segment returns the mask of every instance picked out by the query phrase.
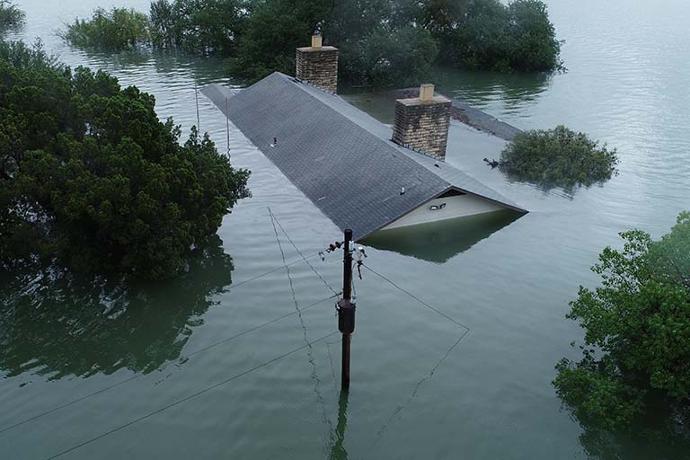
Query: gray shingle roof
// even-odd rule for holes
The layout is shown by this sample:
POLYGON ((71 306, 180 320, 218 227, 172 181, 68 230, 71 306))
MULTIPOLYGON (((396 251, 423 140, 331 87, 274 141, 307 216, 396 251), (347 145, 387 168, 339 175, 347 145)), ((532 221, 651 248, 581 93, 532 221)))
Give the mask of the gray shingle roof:
POLYGON ((401 147, 390 141, 391 129, 350 104, 338 96, 329 94, 284 74, 275 73, 237 93, 218 85, 207 86, 201 91, 226 113, 226 97, 231 97, 226 114, 232 123, 258 148, 326 215, 341 229, 352 228, 355 240, 363 238, 448 190, 454 188, 484 197, 517 211, 524 211, 497 193, 452 166, 401 147), (278 145, 271 146, 275 137, 278 145))

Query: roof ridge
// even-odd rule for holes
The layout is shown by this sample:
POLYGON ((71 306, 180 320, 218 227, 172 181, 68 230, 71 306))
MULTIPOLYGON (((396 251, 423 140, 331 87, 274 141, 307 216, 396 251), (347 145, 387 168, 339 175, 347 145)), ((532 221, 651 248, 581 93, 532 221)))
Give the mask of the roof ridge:
MULTIPOLYGON (((444 163, 443 173, 433 166, 434 159, 421 160, 422 155, 397 145, 390 140, 388 127, 336 94, 331 94, 280 72, 275 72, 267 77, 233 96, 234 103, 227 106, 228 117, 257 148, 305 195, 340 228, 352 228, 356 239, 360 239, 396 220, 453 187, 498 203, 507 207, 513 207, 502 196, 453 166, 444 163), (431 160, 431 165, 423 163, 431 160)), ((219 90, 202 91, 222 110, 229 90, 219 90)))

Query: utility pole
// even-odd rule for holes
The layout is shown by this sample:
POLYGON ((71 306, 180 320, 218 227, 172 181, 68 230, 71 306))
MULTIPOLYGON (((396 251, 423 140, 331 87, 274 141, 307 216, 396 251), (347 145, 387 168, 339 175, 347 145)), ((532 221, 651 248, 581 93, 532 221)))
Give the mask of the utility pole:
POLYGON ((344 265, 343 280, 343 298, 335 305, 338 313, 338 324, 339 330, 342 334, 341 377, 341 388, 346 391, 349 387, 350 379, 350 351, 351 335, 354 331, 355 323, 355 313, 356 305, 351 301, 352 285, 352 254, 350 251, 350 244, 352 240, 352 229, 345 229, 344 234, 344 256, 343 261, 344 265))

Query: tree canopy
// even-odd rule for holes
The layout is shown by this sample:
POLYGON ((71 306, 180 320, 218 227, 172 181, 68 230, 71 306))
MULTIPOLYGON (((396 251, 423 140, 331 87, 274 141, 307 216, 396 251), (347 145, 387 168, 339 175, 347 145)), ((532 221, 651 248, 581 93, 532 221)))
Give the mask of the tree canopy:
POLYGON ((539 0, 516 0, 506 5, 497 0, 327 0, 153 0, 147 19, 128 10, 116 8, 108 14, 99 9, 90 20, 74 22, 64 37, 77 46, 92 46, 97 43, 107 49, 118 43, 123 49, 135 43, 145 43, 157 48, 174 49, 229 58, 232 74, 254 82, 274 71, 294 72, 295 47, 307 45, 316 28, 323 32, 325 43, 339 47, 342 78, 347 82, 358 85, 386 86, 418 83, 434 64, 504 71, 551 71, 561 69, 560 47, 544 3, 539 0))
POLYGON ((130 49, 149 42, 149 27, 147 15, 131 9, 115 7, 108 11, 98 8, 94 11, 90 19, 76 19, 74 23, 67 26, 67 30, 62 33, 63 38, 72 45, 85 48, 96 48, 106 50, 117 50, 130 49))
POLYGON ((241 197, 246 196, 247 171, 233 169, 227 157, 220 155, 207 135, 201 136, 194 127, 188 139, 182 146, 178 141, 181 133, 170 118, 163 124, 156 115, 154 97, 133 87, 121 88, 116 79, 102 71, 94 72, 82 67, 72 70, 59 64, 39 48, 30 48, 19 41, 0 44, 0 239, 0 267, 12 267, 39 259, 52 260, 83 271, 113 271, 137 277, 158 279, 173 276, 185 268, 187 255, 217 231, 223 217, 241 197))
POLYGON ((0 33, 8 30, 15 29, 23 25, 25 18, 25 13, 17 7, 14 3, 9 0, 0 0, 0 33))
POLYGON ((205 55, 216 54, 223 56, 231 55, 235 48, 239 33, 243 27, 248 12, 245 0, 156 0, 151 3, 149 12, 151 41, 154 46, 161 48, 176 48, 205 55))
POLYGON ((606 430, 626 429, 636 419, 652 412, 662 413, 669 422, 686 433, 690 416, 690 309, 690 211, 680 214, 670 233, 655 241, 647 233, 637 230, 621 233, 625 243, 622 250, 605 248, 593 270, 602 277, 602 285, 593 290, 581 287, 577 299, 572 302, 568 318, 578 321, 585 331, 581 361, 563 359, 556 367, 558 374, 554 382, 559 395, 580 421, 587 425, 606 430))
POLYGON ((586 134, 575 132, 563 126, 558 126, 553 130, 535 130, 517 134, 511 143, 502 151, 499 163, 500 168, 514 179, 535 183, 544 188, 560 187, 569 190, 582 185, 587 186, 606 181, 617 173, 616 166, 618 162, 616 150, 607 148, 588 138, 586 134))

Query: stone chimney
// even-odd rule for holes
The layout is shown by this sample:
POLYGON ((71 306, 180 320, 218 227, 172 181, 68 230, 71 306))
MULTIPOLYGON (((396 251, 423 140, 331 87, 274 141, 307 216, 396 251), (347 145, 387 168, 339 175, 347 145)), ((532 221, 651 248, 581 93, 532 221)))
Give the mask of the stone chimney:
POLYGON ((434 96, 434 84, 422 84, 420 88, 419 97, 404 99, 398 99, 396 103, 394 128, 392 141, 400 145, 425 154, 439 160, 445 159, 450 118, 451 101, 443 96, 434 96))
POLYGON ((337 93, 337 87, 338 57, 339 53, 337 48, 330 46, 322 46, 322 37, 319 33, 312 36, 312 42, 310 47, 302 47, 296 49, 296 77, 301 80, 307 81, 315 86, 332 93, 337 93))

